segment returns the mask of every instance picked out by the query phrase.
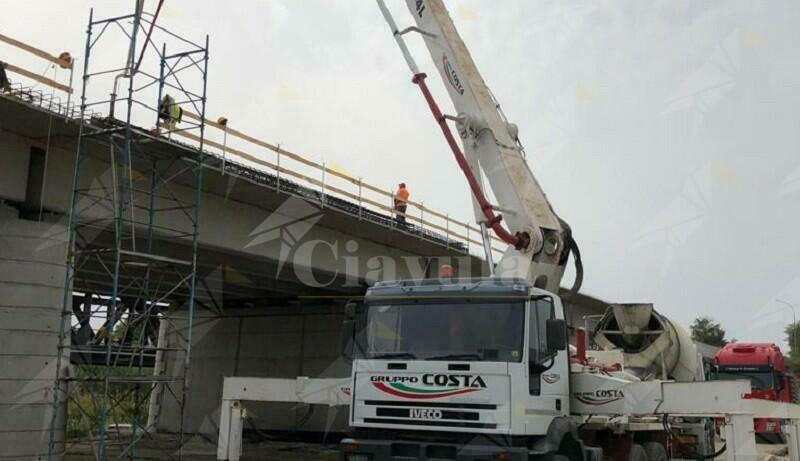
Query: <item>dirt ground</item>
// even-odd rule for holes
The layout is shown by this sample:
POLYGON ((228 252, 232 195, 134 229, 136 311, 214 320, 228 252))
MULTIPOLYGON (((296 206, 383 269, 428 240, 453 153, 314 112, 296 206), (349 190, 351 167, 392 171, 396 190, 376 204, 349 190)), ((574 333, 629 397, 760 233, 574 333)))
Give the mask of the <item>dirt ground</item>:
MULTIPOLYGON (((339 451, 337 445, 327 445, 312 443, 288 442, 262 442, 257 444, 251 443, 245 444, 242 455, 241 461, 339 461, 339 451)), ((158 442, 150 441, 142 441, 137 445, 134 459, 145 461, 166 461, 178 458, 178 452, 172 448, 158 442)), ((185 445, 182 458, 187 461, 217 461, 217 446, 204 440, 193 440, 185 445)), ((94 461, 93 449, 88 443, 71 447, 64 461, 94 461)), ((108 459, 117 459, 121 450, 113 446, 108 449, 108 459)), ((129 459, 124 456, 120 459, 129 459)))
MULTIPOLYGON (((331 444, 269 441, 270 442, 246 443, 243 448, 242 461, 339 461, 339 453, 337 444, 331 444)), ((167 461, 179 458, 174 441, 161 437, 155 440, 142 440, 137 444, 135 453, 130 453, 133 459, 145 461, 167 461)), ((186 461, 216 461, 216 441, 212 442, 202 438, 197 437, 189 440, 184 446, 181 458, 186 461)), ((70 446, 65 461, 95 461, 94 449, 89 441, 70 446)), ((107 453, 107 459, 131 459, 121 455, 123 443, 117 444, 112 442, 109 446, 107 453)))
MULTIPOLYGON (((242 461, 339 461, 338 444, 331 444, 269 441, 256 443, 246 443, 243 449, 242 461)), ((141 460, 166 461, 177 458, 178 453, 173 449, 166 446, 174 446, 173 441, 163 439, 142 441, 138 444, 134 459, 141 460)), ((199 437, 189 439, 184 446, 183 459, 189 461, 216 461, 216 443, 199 437)), ((93 451, 89 442, 71 446, 70 453, 64 460, 68 461, 94 461, 93 451)), ((785 461, 789 458, 773 455, 785 447, 780 445, 758 445, 759 455, 759 461, 785 461)), ((114 459, 119 455, 120 449, 113 445, 109 449, 109 459, 114 459)), ((724 454, 716 459, 724 461, 728 459, 724 454)))
POLYGON ((757 445, 758 451, 761 458, 760 459, 764 461, 788 461, 788 457, 786 457, 786 449, 785 445, 757 445))

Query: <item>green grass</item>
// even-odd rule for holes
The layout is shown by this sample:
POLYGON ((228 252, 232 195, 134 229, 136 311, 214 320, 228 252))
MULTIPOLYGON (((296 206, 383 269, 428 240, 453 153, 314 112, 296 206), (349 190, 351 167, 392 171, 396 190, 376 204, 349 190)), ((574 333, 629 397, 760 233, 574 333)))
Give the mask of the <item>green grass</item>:
POLYGON ((127 377, 152 376, 152 368, 103 367, 99 366, 80 365, 74 367, 75 375, 70 382, 69 397, 67 409, 67 435, 69 439, 83 438, 99 434, 101 423, 101 409, 106 400, 107 409, 106 428, 118 424, 142 426, 146 425, 151 385, 147 383, 110 382, 106 393, 105 375, 118 379, 127 377))

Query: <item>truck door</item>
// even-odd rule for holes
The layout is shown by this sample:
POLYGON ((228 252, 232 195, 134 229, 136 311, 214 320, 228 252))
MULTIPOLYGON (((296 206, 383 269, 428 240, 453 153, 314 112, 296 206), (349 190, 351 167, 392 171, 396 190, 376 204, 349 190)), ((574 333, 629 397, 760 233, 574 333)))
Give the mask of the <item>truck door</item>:
POLYGON ((530 300, 530 322, 528 343, 529 345, 529 391, 530 395, 540 395, 542 374, 552 366, 553 360, 557 351, 553 350, 548 350, 546 325, 548 320, 555 319, 555 309, 551 298, 541 298, 530 300))

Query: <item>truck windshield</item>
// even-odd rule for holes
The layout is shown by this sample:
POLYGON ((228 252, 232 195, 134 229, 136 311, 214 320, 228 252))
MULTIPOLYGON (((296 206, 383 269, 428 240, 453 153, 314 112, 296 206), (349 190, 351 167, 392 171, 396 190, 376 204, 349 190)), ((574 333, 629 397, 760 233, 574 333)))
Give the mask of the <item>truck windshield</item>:
POLYGON ((713 379, 716 380, 750 380, 752 389, 763 390, 767 390, 774 389, 774 375, 772 372, 764 371, 737 371, 735 372, 722 370, 715 373, 713 379))
POLYGON ((365 355, 370 358, 388 358, 430 360, 461 360, 518 362, 522 359, 524 326, 524 304, 520 302, 510 303, 486 303, 471 302, 458 304, 439 303, 423 304, 374 304, 367 306, 365 355))

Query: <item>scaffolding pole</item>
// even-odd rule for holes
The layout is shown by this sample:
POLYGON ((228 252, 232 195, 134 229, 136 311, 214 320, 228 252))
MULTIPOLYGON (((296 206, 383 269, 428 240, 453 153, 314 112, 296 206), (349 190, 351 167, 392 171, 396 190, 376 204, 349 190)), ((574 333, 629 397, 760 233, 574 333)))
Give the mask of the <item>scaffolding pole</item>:
POLYGON ((48 457, 55 460, 91 446, 95 459, 136 459, 141 440, 156 441, 167 456, 182 460, 186 426, 186 410, 190 389, 192 332, 197 300, 199 213, 205 157, 203 153, 208 66, 209 37, 200 46, 152 23, 138 8, 134 14, 99 20, 90 12, 86 38, 81 98, 81 111, 68 220, 69 246, 54 388, 48 457), (202 117, 179 129, 198 133, 199 146, 188 156, 186 146, 178 146, 168 138, 178 121, 166 118, 161 102, 168 89, 173 101, 187 101, 202 117), (125 67, 92 62, 93 52, 102 47, 105 56, 111 33, 121 34, 128 46, 118 52, 127 56, 125 67), (155 439, 158 415, 165 404, 179 409, 178 433, 169 438, 155 439), (121 118, 99 116, 95 110, 107 104, 109 113, 123 114, 121 118), (67 408, 66 428, 57 427, 59 409, 67 408), (121 80, 127 80, 127 95, 118 98, 116 87, 121 80), (89 98, 107 89, 112 91, 111 100, 89 98), (181 367, 165 367, 168 357, 176 358, 181 367), (54 436, 61 431, 68 435, 62 443, 54 436), (153 130, 139 127, 156 119, 153 130), (94 168, 84 168, 87 158, 92 158, 94 168), (159 47, 153 42, 160 37, 166 40, 159 47), (158 66, 156 73, 146 70, 158 66))

